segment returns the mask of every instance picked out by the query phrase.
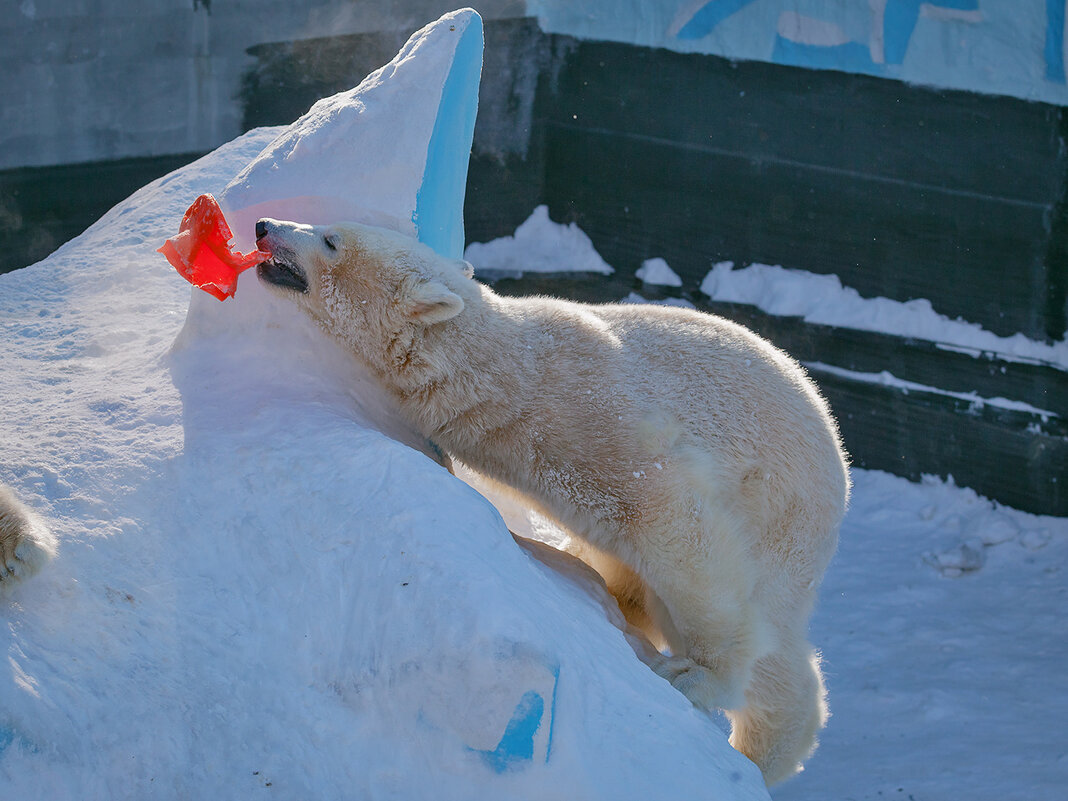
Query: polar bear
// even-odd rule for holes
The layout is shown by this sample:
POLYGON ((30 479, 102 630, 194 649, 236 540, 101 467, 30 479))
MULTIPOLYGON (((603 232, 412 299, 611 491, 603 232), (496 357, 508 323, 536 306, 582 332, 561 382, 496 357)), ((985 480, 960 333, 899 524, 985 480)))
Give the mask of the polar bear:
POLYGON ((56 539, 47 525, 18 499, 10 488, 0 484, 0 592, 5 592, 17 583, 35 574, 57 553, 56 539))
POLYGON ((828 406, 799 364, 747 329, 719 317, 686 309, 643 305, 587 305, 557 299, 502 297, 473 279, 470 264, 440 256, 419 242, 389 230, 351 223, 317 227, 263 218, 256 225, 257 245, 272 257, 258 267, 259 279, 280 296, 288 298, 370 367, 410 423, 450 456, 520 495, 585 543, 586 558, 602 573, 627 615, 666 647, 653 667, 700 708, 727 710, 733 746, 757 763, 769 785, 795 774, 814 748, 827 714, 817 655, 807 641, 807 627, 821 578, 834 552, 850 489, 846 457, 828 406))

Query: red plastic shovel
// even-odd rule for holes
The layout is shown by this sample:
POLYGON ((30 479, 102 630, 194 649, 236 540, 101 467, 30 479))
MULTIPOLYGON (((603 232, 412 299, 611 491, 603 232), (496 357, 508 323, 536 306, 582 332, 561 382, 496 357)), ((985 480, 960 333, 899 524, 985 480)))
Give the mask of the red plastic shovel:
POLYGON ((233 249, 230 243, 233 235, 215 198, 208 193, 197 198, 185 213, 178 234, 170 238, 158 249, 187 281, 222 301, 235 294, 238 276, 241 272, 269 259, 270 254, 257 250, 245 255, 233 249))

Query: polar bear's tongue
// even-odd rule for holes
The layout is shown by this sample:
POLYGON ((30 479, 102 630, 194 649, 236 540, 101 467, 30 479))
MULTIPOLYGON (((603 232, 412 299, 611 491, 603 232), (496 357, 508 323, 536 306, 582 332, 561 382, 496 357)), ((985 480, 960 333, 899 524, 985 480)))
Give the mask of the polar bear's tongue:
POLYGON ((158 249, 185 279, 221 301, 236 294, 237 276, 243 271, 269 259, 271 255, 258 250, 244 255, 230 247, 233 235, 215 198, 207 193, 197 198, 185 213, 177 235, 170 238, 158 249))

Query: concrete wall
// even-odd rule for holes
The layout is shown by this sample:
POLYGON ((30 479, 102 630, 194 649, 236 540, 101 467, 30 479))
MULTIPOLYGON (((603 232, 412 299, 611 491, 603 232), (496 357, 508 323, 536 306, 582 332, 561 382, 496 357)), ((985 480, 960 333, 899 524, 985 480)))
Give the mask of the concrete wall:
MULTIPOLYGON (((453 0, 403 0, 399 2, 361 2, 354 0, 32 0, 6 0, 0 26, 0 169, 63 164, 208 151, 242 132, 241 82, 243 73, 254 61, 245 50, 257 44, 369 31, 397 31, 402 38, 460 4, 453 0)), ((486 19, 525 14, 524 0, 485 0, 478 9, 486 19)))
MULTIPOLYGON (((242 76, 254 61, 247 49, 259 45, 368 32, 395 32, 400 39, 463 2, 451 0, 6 0, 0 29, 0 170, 208 151, 242 132, 242 76)), ((1068 84, 1065 77, 1065 0, 633 0, 479 0, 475 6, 486 20, 536 15, 544 32, 808 67, 858 72, 945 88, 959 88, 1068 106, 1068 84)))

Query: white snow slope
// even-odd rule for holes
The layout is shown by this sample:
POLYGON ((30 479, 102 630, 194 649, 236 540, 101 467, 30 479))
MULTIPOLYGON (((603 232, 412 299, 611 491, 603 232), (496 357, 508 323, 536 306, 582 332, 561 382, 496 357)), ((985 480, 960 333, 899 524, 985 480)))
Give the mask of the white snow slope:
MULTIPOLYGON (((440 46, 452 48, 469 15, 455 16, 342 103, 320 106, 288 132, 258 130, 140 191, 43 262, 0 278, 0 403, 0 477, 47 517, 61 541, 60 555, 40 576, 9 593, 0 606, 0 797, 7 799, 244 798, 266 791, 290 799, 644 799, 652 797, 768 798, 755 766, 730 748, 718 726, 640 662, 595 597, 517 548, 494 507, 424 454, 377 431, 369 421, 390 423, 388 411, 348 356, 245 273, 235 299, 223 304, 189 288, 155 251, 198 193, 219 191, 266 147, 262 158, 221 201, 238 194, 257 201, 257 175, 289 174, 289 180, 264 179, 272 197, 311 176, 327 147, 374 122, 440 130, 434 109, 390 88, 415 76, 440 46)), ((384 156, 417 166, 428 151, 425 137, 408 152, 383 154, 353 146, 349 169, 382 166, 384 156)), ((412 200, 397 195, 382 212, 411 221, 412 200)), ((358 203, 375 197, 373 185, 350 172, 358 203)), ((309 205, 326 214, 330 197, 309 205)))

